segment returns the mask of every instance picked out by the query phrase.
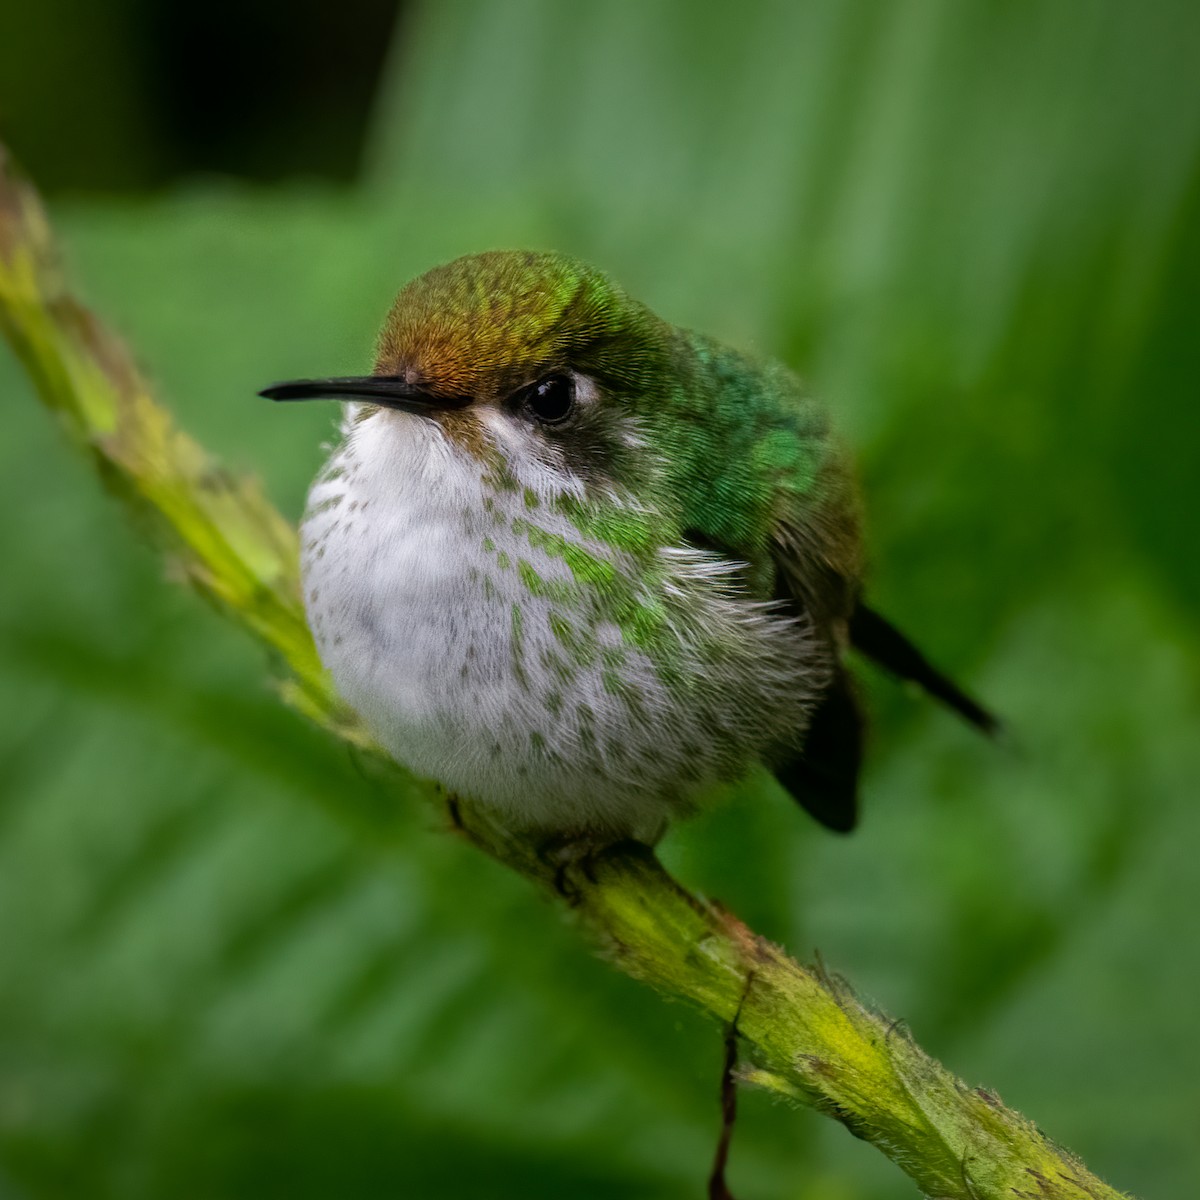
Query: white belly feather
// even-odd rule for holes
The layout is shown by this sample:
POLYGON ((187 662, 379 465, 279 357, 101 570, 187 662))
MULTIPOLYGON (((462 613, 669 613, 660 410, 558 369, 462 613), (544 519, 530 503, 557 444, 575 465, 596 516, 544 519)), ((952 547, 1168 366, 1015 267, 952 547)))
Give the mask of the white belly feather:
MULTIPOLYGON (((305 603, 319 651, 343 696, 396 760, 462 794, 498 807, 512 824, 551 832, 651 838, 708 784, 737 774, 763 748, 796 742, 825 671, 807 631, 729 593, 711 556, 664 546, 658 599, 665 602, 684 682, 664 683, 652 660, 626 637, 599 597, 585 596, 565 611, 560 592, 576 583, 565 561, 519 531, 529 525, 579 541, 579 531, 550 504, 530 512, 520 493, 485 490, 482 464, 423 417, 387 411, 346 425, 347 440, 312 489, 302 530, 305 603), (563 624, 585 633, 589 652, 573 654, 563 624), (529 573, 550 587, 529 590, 529 573)), ((622 570, 632 565, 611 547, 589 542, 586 549, 622 570)))

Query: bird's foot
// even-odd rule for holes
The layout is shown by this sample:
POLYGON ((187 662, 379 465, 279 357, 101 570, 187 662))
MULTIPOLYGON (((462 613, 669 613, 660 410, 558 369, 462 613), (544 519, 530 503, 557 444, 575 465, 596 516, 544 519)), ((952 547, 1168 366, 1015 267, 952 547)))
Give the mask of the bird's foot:
POLYGON ((586 885, 595 885, 599 882, 597 871, 601 860, 622 848, 637 846, 644 849, 641 844, 625 839, 614 840, 595 833, 578 834, 556 834, 539 843, 537 854, 541 862, 552 871, 551 885, 556 893, 572 905, 579 904, 586 885))

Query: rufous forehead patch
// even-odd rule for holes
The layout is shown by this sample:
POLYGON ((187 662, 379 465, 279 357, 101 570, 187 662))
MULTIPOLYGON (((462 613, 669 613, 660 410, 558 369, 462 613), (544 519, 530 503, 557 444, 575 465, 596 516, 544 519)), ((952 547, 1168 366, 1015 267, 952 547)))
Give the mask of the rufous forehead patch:
POLYGON ((620 295, 602 274, 560 255, 529 252, 493 252, 463 258, 434 269, 409 283, 398 295, 380 335, 375 372, 400 375, 438 395, 495 398, 531 381, 547 369, 566 366, 573 352, 604 334, 619 307, 620 295))

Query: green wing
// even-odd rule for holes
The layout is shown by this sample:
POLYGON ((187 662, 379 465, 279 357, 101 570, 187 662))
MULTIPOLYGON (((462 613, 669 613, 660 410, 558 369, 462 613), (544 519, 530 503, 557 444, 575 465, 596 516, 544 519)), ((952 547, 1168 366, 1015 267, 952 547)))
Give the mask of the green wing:
POLYGON ((773 545, 776 568, 776 599, 811 621, 829 657, 830 680, 811 715, 801 751, 781 758, 774 766, 776 777, 804 809, 830 829, 845 833, 856 825, 859 810, 858 789, 866 724, 852 678, 841 658, 850 645, 897 677, 915 682, 989 736, 1000 731, 1000 721, 930 663, 912 641, 861 600, 861 562, 856 499, 840 462, 831 456, 823 477, 819 477, 816 501, 801 512, 785 511, 776 526, 773 545))

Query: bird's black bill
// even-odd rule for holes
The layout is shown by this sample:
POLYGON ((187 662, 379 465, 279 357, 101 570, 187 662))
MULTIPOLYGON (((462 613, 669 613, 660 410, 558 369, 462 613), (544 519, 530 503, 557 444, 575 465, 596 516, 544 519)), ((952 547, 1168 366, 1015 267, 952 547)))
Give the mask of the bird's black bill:
POLYGON ((258 393, 262 397, 277 401, 300 401, 318 399, 356 400, 405 411, 427 414, 437 410, 463 407, 471 401, 466 397, 450 397, 433 395, 402 377, 373 375, 372 376, 290 381, 269 386, 258 393))

